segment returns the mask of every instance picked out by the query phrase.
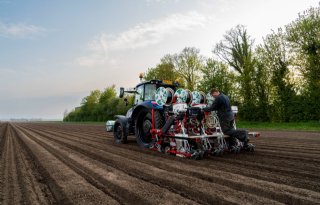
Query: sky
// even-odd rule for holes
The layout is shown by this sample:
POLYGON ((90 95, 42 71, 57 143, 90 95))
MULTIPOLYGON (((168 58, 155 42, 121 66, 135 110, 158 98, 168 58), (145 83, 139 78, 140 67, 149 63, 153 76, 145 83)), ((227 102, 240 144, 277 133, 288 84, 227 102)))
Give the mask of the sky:
POLYGON ((263 37, 288 24, 298 18, 298 14, 310 8, 319 6, 319 0, 177 0, 67 0, 46 1, 42 0, 0 0, 0 119, 25 118, 62 119, 65 111, 70 111, 81 104, 81 100, 93 90, 98 89, 102 91, 106 88, 114 84, 118 87, 134 87, 139 81, 139 73, 147 71, 148 68, 155 67, 166 54, 173 54, 181 52, 185 47, 195 47, 200 50, 200 54, 206 57, 213 57, 212 48, 221 40, 227 31, 239 24, 244 25, 256 45, 263 42, 263 37))

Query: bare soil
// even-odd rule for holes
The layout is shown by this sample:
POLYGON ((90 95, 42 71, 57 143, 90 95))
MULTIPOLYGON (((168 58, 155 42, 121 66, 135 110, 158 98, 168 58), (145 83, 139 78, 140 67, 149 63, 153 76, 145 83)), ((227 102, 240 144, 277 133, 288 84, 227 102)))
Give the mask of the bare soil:
POLYGON ((114 144, 112 133, 106 133, 104 126, 49 123, 0 123, 0 204, 173 204, 320 204, 320 132, 303 132, 261 131, 261 137, 250 141, 256 145, 255 153, 243 152, 239 154, 228 153, 218 157, 209 157, 199 161, 170 156, 139 147, 135 141, 134 137, 129 137, 128 143, 123 145, 114 144))

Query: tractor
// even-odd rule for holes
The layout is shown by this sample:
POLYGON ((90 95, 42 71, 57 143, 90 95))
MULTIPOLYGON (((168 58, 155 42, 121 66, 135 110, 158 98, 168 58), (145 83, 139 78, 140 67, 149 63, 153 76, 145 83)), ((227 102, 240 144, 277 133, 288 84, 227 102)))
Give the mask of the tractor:
MULTIPOLYGON (((137 143, 142 147, 168 154, 187 158, 200 159, 208 155, 220 155, 229 150, 227 136, 222 133, 216 112, 205 112, 201 109, 214 101, 210 94, 206 95, 202 92, 196 91, 192 92, 186 89, 179 88, 177 83, 172 83, 168 81, 154 80, 147 81, 139 83, 136 87, 130 90, 126 90, 120 87, 120 98, 124 96, 124 93, 130 93, 135 95, 134 102, 134 106, 128 110, 126 116, 120 115, 116 115, 113 123, 113 129, 114 139, 116 143, 123 144, 127 142, 127 135, 135 135, 137 143)), ((258 137, 259 133, 248 133, 258 137)), ((237 140, 238 145, 241 149, 241 142, 237 140)), ((240 152, 240 149, 236 151, 240 152)))
POLYGON ((153 123, 154 128, 160 128, 164 125, 163 110, 163 106, 159 106, 155 101, 155 97, 156 91, 159 87, 169 88, 175 91, 177 86, 173 84, 167 84, 162 81, 158 80, 152 80, 144 82, 140 83, 133 89, 124 91, 124 88, 120 88, 120 98, 124 97, 124 93, 130 93, 135 95, 134 100, 134 106, 128 110, 126 116, 118 115, 115 116, 115 121, 113 126, 114 138, 116 143, 126 143, 128 135, 135 135, 137 143, 142 147, 149 148, 151 144, 152 140, 152 136, 150 132, 153 123), (152 110, 154 110, 154 122, 152 122, 152 110))

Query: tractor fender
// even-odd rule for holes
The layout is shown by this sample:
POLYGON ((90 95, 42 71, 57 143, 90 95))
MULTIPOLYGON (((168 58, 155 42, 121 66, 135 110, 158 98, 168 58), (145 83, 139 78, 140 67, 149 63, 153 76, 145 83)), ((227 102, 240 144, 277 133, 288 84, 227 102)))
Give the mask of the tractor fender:
POLYGON ((132 113, 132 120, 135 121, 136 117, 137 117, 141 110, 145 109, 151 111, 152 109, 156 109, 160 110, 162 107, 159 106, 152 103, 153 102, 147 101, 145 102, 144 102, 140 104, 136 107, 134 109, 132 113))
POLYGON ((119 119, 122 120, 126 121, 129 119, 125 116, 123 115, 115 115, 115 120, 119 119))

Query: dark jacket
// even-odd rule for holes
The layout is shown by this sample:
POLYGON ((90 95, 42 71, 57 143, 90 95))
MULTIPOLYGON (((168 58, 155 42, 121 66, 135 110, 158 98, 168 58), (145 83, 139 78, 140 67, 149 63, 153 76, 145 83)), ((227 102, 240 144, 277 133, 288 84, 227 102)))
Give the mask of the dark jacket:
POLYGON ((234 126, 234 116, 233 112, 231 108, 230 101, 228 97, 222 93, 220 93, 220 94, 217 98, 216 96, 214 103, 210 106, 203 109, 205 111, 213 111, 213 110, 217 111, 217 113, 222 131, 223 131, 223 133, 230 136, 229 140, 229 144, 230 146, 235 144, 234 138, 235 139, 236 138, 243 142, 247 143, 248 141, 248 134, 246 130, 236 130, 234 126))
POLYGON ((222 93, 220 93, 219 96, 215 97, 215 100, 212 105, 207 107, 202 110, 207 111, 216 111, 220 121, 227 122, 225 121, 229 122, 233 120, 234 120, 234 115, 231 108, 230 101, 228 97, 222 93))

